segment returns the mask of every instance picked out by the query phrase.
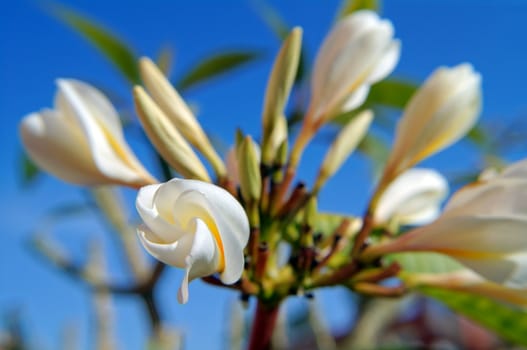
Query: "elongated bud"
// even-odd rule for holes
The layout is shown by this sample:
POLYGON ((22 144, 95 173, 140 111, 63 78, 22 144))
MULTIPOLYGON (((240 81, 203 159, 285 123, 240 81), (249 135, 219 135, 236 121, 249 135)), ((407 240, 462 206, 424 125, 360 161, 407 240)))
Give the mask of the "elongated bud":
POLYGON ((243 198, 247 201, 258 201, 261 194, 262 183, 261 182, 259 153, 256 145, 250 136, 246 136, 243 140, 238 149, 238 159, 240 186, 243 198))
POLYGON ((329 178, 334 175, 343 163, 356 148, 366 134, 373 119, 373 111, 367 110, 360 113, 347 124, 341 131, 331 146, 327 153, 321 166, 313 192, 316 193, 327 180, 329 178))
POLYGON ((277 165, 282 166, 286 164, 288 151, 288 145, 287 140, 284 140, 284 141, 279 147, 277 151, 278 157, 277 155, 276 163, 277 165))
POLYGON ((267 151, 264 153, 262 153, 262 163, 266 165, 270 165, 277 162, 279 155, 279 149, 283 143, 287 144, 288 138, 288 129, 286 116, 282 115, 276 119, 276 123, 267 141, 266 146, 262 151, 267 151))
POLYGON ((480 74, 475 71, 471 65, 465 63, 451 68, 443 67, 437 69, 426 81, 412 97, 406 107, 403 115, 398 123, 393 148, 372 202, 372 209, 377 201, 391 181, 404 171, 462 138, 476 123, 481 107, 482 99, 480 74))
POLYGON ((155 64, 150 59, 143 57, 139 63, 141 76, 146 87, 154 100, 172 123, 174 123, 177 128, 185 138, 209 160, 218 177, 223 177, 226 173, 226 169, 221 159, 217 154, 203 130, 190 109, 178 93, 155 64))
POLYGON ((201 162, 190 146, 173 124, 163 112, 141 87, 137 86, 134 89, 134 99, 137 112, 146 133, 157 150, 169 164, 173 168, 184 176, 188 178, 211 182, 206 169, 201 162))
POLYGON ((282 167, 286 164, 288 151, 288 145, 287 140, 283 140, 285 141, 278 147, 277 152, 277 156, 274 163, 274 167, 275 171, 274 170, 272 178, 275 183, 279 183, 283 181, 284 174, 283 171, 282 167))
MULTIPOLYGON (((302 29, 296 26, 291 32, 284 42, 279 53, 276 58, 270 76, 267 86, 263 109, 263 117, 262 122, 263 126, 262 157, 264 164, 269 165, 272 161, 273 153, 281 142, 270 142, 271 136, 274 132, 275 128, 284 128, 283 124, 281 125, 285 107, 296 75, 301 51, 302 29)), ((278 132, 283 134, 283 131, 278 132)))
POLYGON ((305 207, 304 216, 304 218, 305 224, 312 228, 315 227, 317 216, 317 201, 316 197, 311 197, 308 201, 305 207))

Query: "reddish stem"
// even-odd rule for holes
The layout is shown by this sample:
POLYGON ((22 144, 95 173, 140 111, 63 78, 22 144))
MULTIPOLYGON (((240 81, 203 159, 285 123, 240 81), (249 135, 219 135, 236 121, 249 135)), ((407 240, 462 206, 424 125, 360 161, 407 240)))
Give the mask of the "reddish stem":
POLYGON ((280 304, 278 303, 269 305, 265 304, 260 300, 258 300, 255 317, 252 327, 248 350, 267 350, 271 349, 271 340, 278 314, 280 304))

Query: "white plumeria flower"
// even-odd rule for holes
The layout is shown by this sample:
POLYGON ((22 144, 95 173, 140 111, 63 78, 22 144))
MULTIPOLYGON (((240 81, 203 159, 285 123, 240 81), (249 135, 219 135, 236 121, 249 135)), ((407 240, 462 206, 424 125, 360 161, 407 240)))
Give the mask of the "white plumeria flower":
POLYGON ((431 169, 413 168, 404 172, 393 181, 383 193, 373 214, 375 224, 379 225, 393 222, 398 225, 421 225, 426 224, 434 220, 439 216, 441 203, 446 197, 448 193, 448 184, 445 178, 439 173, 431 169))
POLYGON ((138 187, 157 182, 154 178, 146 171, 131 150, 125 140, 118 114, 108 99, 97 89, 81 81, 70 79, 58 79, 57 84, 59 89, 55 97, 55 108, 42 110, 26 116, 20 124, 21 139, 28 154, 39 167, 68 182, 85 185, 110 184, 118 184, 138 187))
POLYGON ((363 258, 367 259, 387 253, 405 251, 432 251, 450 256, 490 281, 514 288, 522 288, 527 287, 527 183, 526 171, 527 163, 525 160, 508 168, 501 174, 490 180, 469 185, 457 192, 447 204, 443 214, 435 221, 428 225, 415 229, 393 241, 366 248, 363 258))
POLYGON ((393 39, 393 26, 389 20, 381 20, 375 12, 366 10, 361 10, 341 19, 327 36, 318 52, 314 65, 311 85, 312 93, 310 110, 315 121, 321 118, 325 120, 335 116, 339 113, 351 110, 361 105, 366 98, 371 84, 381 80, 391 73, 399 59, 400 51, 400 42, 393 39))
POLYGON ((443 67, 436 70, 410 100, 397 126, 394 144, 383 175, 380 186, 385 186, 392 180, 405 170, 413 166, 420 161, 439 151, 455 142, 465 135, 475 124, 481 108, 481 76, 475 72, 470 64, 462 64, 452 68, 443 67))
POLYGON ((235 198, 222 188, 212 184, 195 180, 172 179, 168 182, 144 187, 139 191, 136 202, 137 209, 144 223, 138 230, 139 237, 144 247, 152 256, 166 264, 185 269, 185 274, 178 293, 178 301, 185 304, 188 299, 188 283, 193 279, 219 272, 221 281, 230 285, 240 279, 244 265, 244 257, 243 250, 249 238, 249 224, 244 210, 235 198))

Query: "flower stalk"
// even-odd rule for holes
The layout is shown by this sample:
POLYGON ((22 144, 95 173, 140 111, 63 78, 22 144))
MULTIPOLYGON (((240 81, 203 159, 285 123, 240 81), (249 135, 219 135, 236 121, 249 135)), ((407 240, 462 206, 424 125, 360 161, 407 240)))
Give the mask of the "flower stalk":
POLYGON ((260 300, 258 300, 250 336, 248 350, 271 350, 271 342, 273 333, 276 323, 280 306, 280 302, 266 303, 260 300))

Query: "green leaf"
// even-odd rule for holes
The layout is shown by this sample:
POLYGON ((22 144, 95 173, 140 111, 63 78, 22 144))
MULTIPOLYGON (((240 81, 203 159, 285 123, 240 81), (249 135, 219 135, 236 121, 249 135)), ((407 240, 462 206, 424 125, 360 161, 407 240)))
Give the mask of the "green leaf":
POLYGON ((445 273, 459 270, 463 268, 461 264, 445 255, 429 252, 406 252, 387 255, 385 259, 389 262, 397 262, 400 264, 404 271, 414 273, 445 273))
MULTIPOLYGON (((328 213, 318 213, 316 218, 314 230, 316 232, 322 233, 323 236, 328 236, 332 234, 338 227, 346 216, 336 214, 328 213)), ((354 218, 349 217, 350 219, 354 218)))
POLYGON ((364 9, 372 10, 378 12, 380 11, 380 0, 344 0, 338 14, 339 19, 344 17, 356 11, 364 9))
POLYGON ((488 136, 487 132, 484 128, 479 125, 475 125, 467 134, 467 138, 477 146, 480 147, 485 148, 488 144, 489 137, 488 136))
POLYGON ((183 90, 204 82, 212 78, 237 68, 242 65, 255 60, 261 57, 261 53, 254 51, 233 51, 229 52, 225 52, 211 56, 201 61, 186 74, 176 85, 178 90, 183 90))
POLYGON ((128 46, 108 30, 104 28, 99 24, 72 10, 62 6, 54 5, 52 11, 55 16, 80 34, 99 50, 105 57, 109 59, 128 80, 131 84, 136 84, 140 83, 140 79, 137 64, 137 59, 128 46))
MULTIPOLYGON (((343 113, 332 120, 334 124, 344 125, 348 123, 350 119, 365 109, 373 109, 376 115, 374 122, 376 125, 380 125, 382 121, 380 118, 382 115, 380 109, 385 107, 403 110, 412 96, 418 89, 418 85, 412 82, 390 78, 382 81, 371 86, 368 96, 362 106, 357 109, 343 113)), ((386 119, 382 122, 386 123, 386 119)))
POLYGON ((373 164, 373 170, 376 174, 380 172, 384 166, 389 155, 390 150, 386 142, 371 133, 368 133, 361 142, 358 147, 358 151, 366 155, 373 164))
POLYGON ((22 185, 25 186, 29 185, 34 182, 34 181, 41 172, 37 165, 31 160, 25 152, 20 153, 21 177, 22 185))
POLYGON ((365 103, 366 106, 382 106, 400 109, 404 109, 413 94, 417 91, 418 87, 415 83, 397 79, 389 78, 373 85, 370 90, 368 97, 365 103))
POLYGON ((267 2, 261 1, 254 1, 253 4, 257 13, 261 16, 262 19, 267 25, 275 34, 279 38, 283 40, 287 37, 291 29, 290 27, 282 17, 278 11, 271 6, 267 2))
MULTIPOLYGON (((277 10, 272 7, 268 4, 262 1, 254 2, 256 9, 257 13, 259 14, 265 23, 274 33, 277 37, 283 41, 287 38, 291 30, 291 26, 287 24, 277 10)), ((306 54, 305 50, 302 48, 300 55, 297 71, 295 78, 295 85, 302 81, 305 77, 307 73, 306 54)))
POLYGON ((424 294, 440 301, 456 312, 465 316, 480 324, 488 329, 493 331, 504 339, 519 345, 527 346, 527 311, 523 310, 498 302, 486 297, 474 295, 464 292, 446 290, 439 288, 425 287, 421 287, 417 289, 424 294))
POLYGON ((171 70, 174 58, 174 52, 171 46, 167 45, 161 48, 158 54, 157 58, 156 63, 159 68, 164 74, 165 76, 169 76, 169 74, 171 70))

